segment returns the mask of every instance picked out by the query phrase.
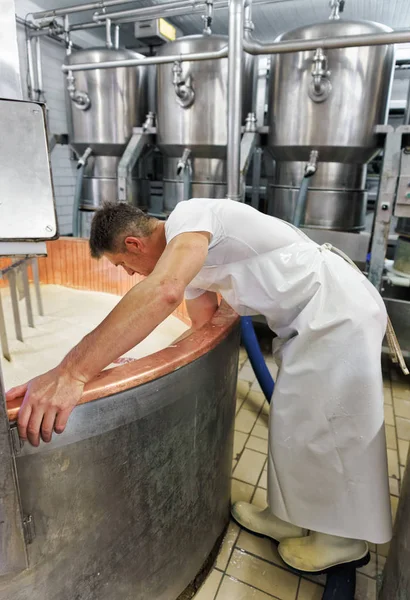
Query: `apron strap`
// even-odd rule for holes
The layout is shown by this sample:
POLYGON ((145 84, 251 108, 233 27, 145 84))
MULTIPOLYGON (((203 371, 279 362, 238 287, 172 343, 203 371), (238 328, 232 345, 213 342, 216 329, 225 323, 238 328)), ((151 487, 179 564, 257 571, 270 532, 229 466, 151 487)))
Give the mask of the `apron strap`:
MULTIPOLYGON (((394 329, 389 316, 387 316, 387 321, 386 336, 389 348, 391 358, 393 363, 399 364, 402 371, 406 376, 410 373, 407 367, 394 329)), ((360 273, 362 273, 355 263, 341 250, 328 243, 321 245, 321 248, 330 250, 341 257, 360 273)))

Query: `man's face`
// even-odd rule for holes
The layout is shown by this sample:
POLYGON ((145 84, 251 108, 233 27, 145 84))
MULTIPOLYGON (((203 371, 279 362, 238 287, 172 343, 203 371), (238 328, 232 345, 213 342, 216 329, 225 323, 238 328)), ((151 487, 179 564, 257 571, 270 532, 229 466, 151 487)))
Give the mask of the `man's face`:
POLYGON ((123 252, 111 253, 105 253, 104 255, 110 262, 116 266, 121 267, 131 276, 137 274, 147 276, 153 271, 163 250, 159 249, 151 238, 140 238, 128 237, 125 241, 125 248, 123 252))

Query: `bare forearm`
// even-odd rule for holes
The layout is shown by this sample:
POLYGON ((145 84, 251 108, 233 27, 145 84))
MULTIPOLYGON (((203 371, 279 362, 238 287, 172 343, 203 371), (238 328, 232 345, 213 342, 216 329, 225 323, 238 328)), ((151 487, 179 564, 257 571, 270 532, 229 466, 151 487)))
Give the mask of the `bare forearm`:
POLYGON ((87 382, 94 378, 104 368, 139 343, 153 331, 157 325, 170 315, 180 302, 178 295, 172 294, 159 282, 148 278, 129 291, 102 323, 82 340, 66 357, 61 364, 61 368, 77 379, 87 382))

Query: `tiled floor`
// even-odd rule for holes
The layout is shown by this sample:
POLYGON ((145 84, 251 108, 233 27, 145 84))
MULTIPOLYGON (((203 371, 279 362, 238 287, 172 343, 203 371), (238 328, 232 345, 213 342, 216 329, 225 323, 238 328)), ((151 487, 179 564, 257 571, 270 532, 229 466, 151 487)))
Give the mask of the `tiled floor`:
MULTIPOLYGON (((274 598, 281 600, 322 600, 324 576, 300 578, 288 571, 279 556, 275 547, 269 540, 254 536, 240 529, 235 523, 231 522, 215 565, 203 586, 195 596, 195 600, 270 600, 274 598)), ((245 353, 241 348, 237 397, 237 408, 235 430, 232 488, 232 501, 242 500, 249 501, 261 507, 266 507, 268 415, 269 407, 265 401, 245 353)), ((392 510, 395 516, 400 488, 400 478, 404 469, 410 442, 410 384, 386 362, 384 368, 384 386, 389 476, 392 510)), ((387 556, 388 544, 378 547, 371 545, 371 562, 357 573, 356 600, 375 600, 377 587, 387 556)), ((276 367, 272 359, 268 358, 266 363, 275 378, 276 367)))

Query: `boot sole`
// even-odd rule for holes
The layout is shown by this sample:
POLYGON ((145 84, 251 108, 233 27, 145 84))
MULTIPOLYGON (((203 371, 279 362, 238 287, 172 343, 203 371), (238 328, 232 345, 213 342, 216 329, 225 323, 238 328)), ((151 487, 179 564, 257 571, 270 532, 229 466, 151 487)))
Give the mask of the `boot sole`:
POLYGON ((289 570, 296 574, 301 576, 306 575, 314 575, 329 574, 334 570, 342 567, 347 568, 357 569, 366 565, 370 562, 371 557, 370 552, 367 552, 362 558, 352 561, 336 563, 324 569, 317 571, 307 571, 296 569, 290 565, 281 557, 282 560, 289 570))

